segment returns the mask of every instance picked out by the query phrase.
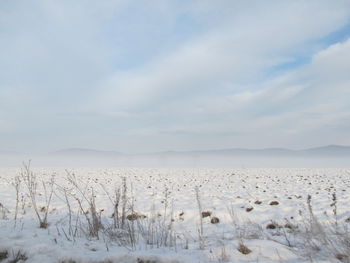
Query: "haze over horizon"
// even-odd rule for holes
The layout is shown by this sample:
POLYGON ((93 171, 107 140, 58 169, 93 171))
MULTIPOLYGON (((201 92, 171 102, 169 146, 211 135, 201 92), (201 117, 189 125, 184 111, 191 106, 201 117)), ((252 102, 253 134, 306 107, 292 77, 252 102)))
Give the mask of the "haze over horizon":
POLYGON ((96 1, 5 0, 0 3, 0 151, 49 152, 72 147, 119 151, 128 153, 202 150, 236 148, 274 148, 303 149, 328 145, 350 145, 350 0, 264 1, 125 1, 120 0, 96 1))

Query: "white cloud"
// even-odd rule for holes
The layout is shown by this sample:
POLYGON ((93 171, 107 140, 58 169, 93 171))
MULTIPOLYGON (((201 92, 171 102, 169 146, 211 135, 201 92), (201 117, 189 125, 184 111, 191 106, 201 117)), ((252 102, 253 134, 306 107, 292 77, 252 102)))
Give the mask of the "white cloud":
POLYGON ((153 59, 147 64, 140 68, 127 71, 118 71, 105 82, 101 82, 101 93, 107 87, 101 99, 103 107, 106 103, 113 107, 132 108, 174 99, 183 98, 182 94, 193 97, 206 92, 221 89, 227 82, 232 83, 236 86, 242 82, 252 82, 261 75, 264 70, 289 60, 291 55, 299 49, 310 48, 307 44, 315 41, 333 31, 335 27, 341 27, 349 17, 348 12, 341 6, 329 5, 329 1, 319 7, 319 2, 311 1, 306 4, 300 2, 292 4, 274 2, 264 7, 247 9, 244 4, 238 6, 242 12, 237 11, 237 17, 233 16, 229 20, 225 18, 225 25, 213 28, 210 32, 184 43, 175 50, 169 53, 153 59), (267 7, 271 8, 270 12, 264 12, 267 7), (318 5, 318 12, 313 11, 318 5))
MULTIPOLYGON (((318 0, 304 1, 194 1, 187 3, 168 1, 147 1, 134 4, 127 1, 51 1, 38 0, 30 2, 9 1, 0 3, 0 104, 1 123, 20 132, 21 140, 31 144, 31 133, 44 132, 42 147, 52 147, 75 139, 81 143, 102 140, 101 144, 128 147, 125 142, 135 141, 135 149, 142 148, 142 136, 151 136, 147 143, 167 148, 167 141, 173 140, 172 146, 190 148, 192 139, 196 146, 228 146, 227 141, 239 146, 285 146, 314 143, 318 128, 325 130, 320 138, 329 139, 326 132, 333 134, 337 141, 330 143, 345 142, 349 138, 343 133, 341 123, 348 120, 349 90, 350 79, 348 75, 350 56, 350 40, 330 45, 324 40, 330 33, 340 30, 348 23, 350 16, 350 2, 318 0), (59 127, 68 127, 73 131, 63 136, 61 141, 50 140, 59 127), (302 57, 305 64, 288 68, 289 63, 298 62, 302 57), (298 139, 288 142, 290 133, 298 139), (121 135, 124 142, 113 142, 121 135), (281 63, 287 66, 279 71, 281 63), (222 139, 218 134, 227 134, 222 139), (161 134, 163 140, 156 141, 161 134)), ((6 139, 3 143, 11 144, 11 140, 6 139)))

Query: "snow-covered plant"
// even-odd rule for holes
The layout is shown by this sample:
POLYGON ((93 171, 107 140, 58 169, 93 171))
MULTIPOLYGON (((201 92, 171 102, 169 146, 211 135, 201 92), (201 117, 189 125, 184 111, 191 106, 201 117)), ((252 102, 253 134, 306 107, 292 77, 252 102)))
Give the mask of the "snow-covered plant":
POLYGON ((54 183, 55 179, 53 174, 51 177, 50 181, 46 182, 45 181, 41 181, 44 192, 44 196, 45 198, 44 202, 44 206, 39 207, 37 202, 38 190, 38 181, 36 176, 34 172, 30 168, 30 160, 28 164, 24 164, 21 173, 21 178, 27 188, 31 203, 31 204, 38 219, 40 228, 47 228, 48 224, 47 218, 54 190, 54 183))

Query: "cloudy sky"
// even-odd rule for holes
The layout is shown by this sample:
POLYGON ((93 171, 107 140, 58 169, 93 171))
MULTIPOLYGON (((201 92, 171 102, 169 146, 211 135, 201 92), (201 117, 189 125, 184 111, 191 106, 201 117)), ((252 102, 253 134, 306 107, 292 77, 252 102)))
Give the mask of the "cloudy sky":
POLYGON ((350 145, 350 0, 249 1, 229 0, 214 1, 208 0, 189 1, 185 0, 106 1, 36 0, 29 1, 1 0, 0 5, 0 150, 44 152, 70 147, 80 147, 129 152, 172 150, 211 149, 235 147, 257 148, 270 147, 285 147, 297 149, 330 144, 350 145))

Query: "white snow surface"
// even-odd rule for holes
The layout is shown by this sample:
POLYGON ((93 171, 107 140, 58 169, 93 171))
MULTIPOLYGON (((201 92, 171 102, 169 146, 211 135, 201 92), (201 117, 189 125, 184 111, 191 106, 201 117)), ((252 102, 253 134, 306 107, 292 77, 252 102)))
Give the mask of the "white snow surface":
MULTIPOLYGON (((266 169, 220 169, 120 168, 80 168, 67 170, 60 168, 32 168, 38 182, 38 207, 45 206, 45 192, 41 182, 48 182, 53 174, 55 179, 54 192, 48 215, 48 225, 46 229, 40 228, 24 182, 20 183, 17 219, 15 221, 16 193, 13 184, 16 176, 20 175, 22 168, 0 168, 0 253, 8 250, 8 256, 2 262, 9 262, 19 251, 24 254, 27 262, 156 262, 279 262, 341 262, 327 251, 312 251, 305 249, 303 241, 291 237, 286 241, 285 228, 265 229, 272 221, 281 226, 287 223, 301 227, 309 216, 306 197, 311 196, 311 203, 314 214, 320 222, 338 222, 345 226, 350 215, 349 200, 349 188, 350 182, 349 169, 296 169, 266 169), (112 193, 122 186, 122 177, 126 178, 129 202, 132 206, 133 211, 146 216, 145 223, 156 214, 164 220, 164 225, 172 228, 175 240, 170 246, 158 246, 154 244, 147 244, 140 234, 135 246, 122 245, 114 240, 109 240, 102 230, 98 238, 85 236, 81 233, 73 238, 68 233, 68 207, 61 189, 71 189, 67 179, 67 172, 76 176, 81 184, 81 188, 87 189, 87 193, 93 189, 96 205, 104 225, 112 224, 113 206, 105 191, 112 193), (198 186, 202 211, 210 211, 212 216, 203 218, 203 234, 204 246, 201 250, 198 232, 200 227, 199 210, 195 190, 198 186), (238 250, 240 241, 250 249, 252 253, 244 254, 238 250), (215 216, 221 221, 214 225, 209 221, 215 216), (336 216, 332 205, 336 193, 336 216), (277 201, 279 205, 270 205, 270 201, 277 201), (246 208, 253 208, 249 213, 246 208)), ((68 196, 74 219, 79 213, 79 206, 73 194, 68 196)), ((84 222, 84 215, 80 215, 80 227, 84 222)), ((83 207, 89 207, 84 202, 83 207)))

